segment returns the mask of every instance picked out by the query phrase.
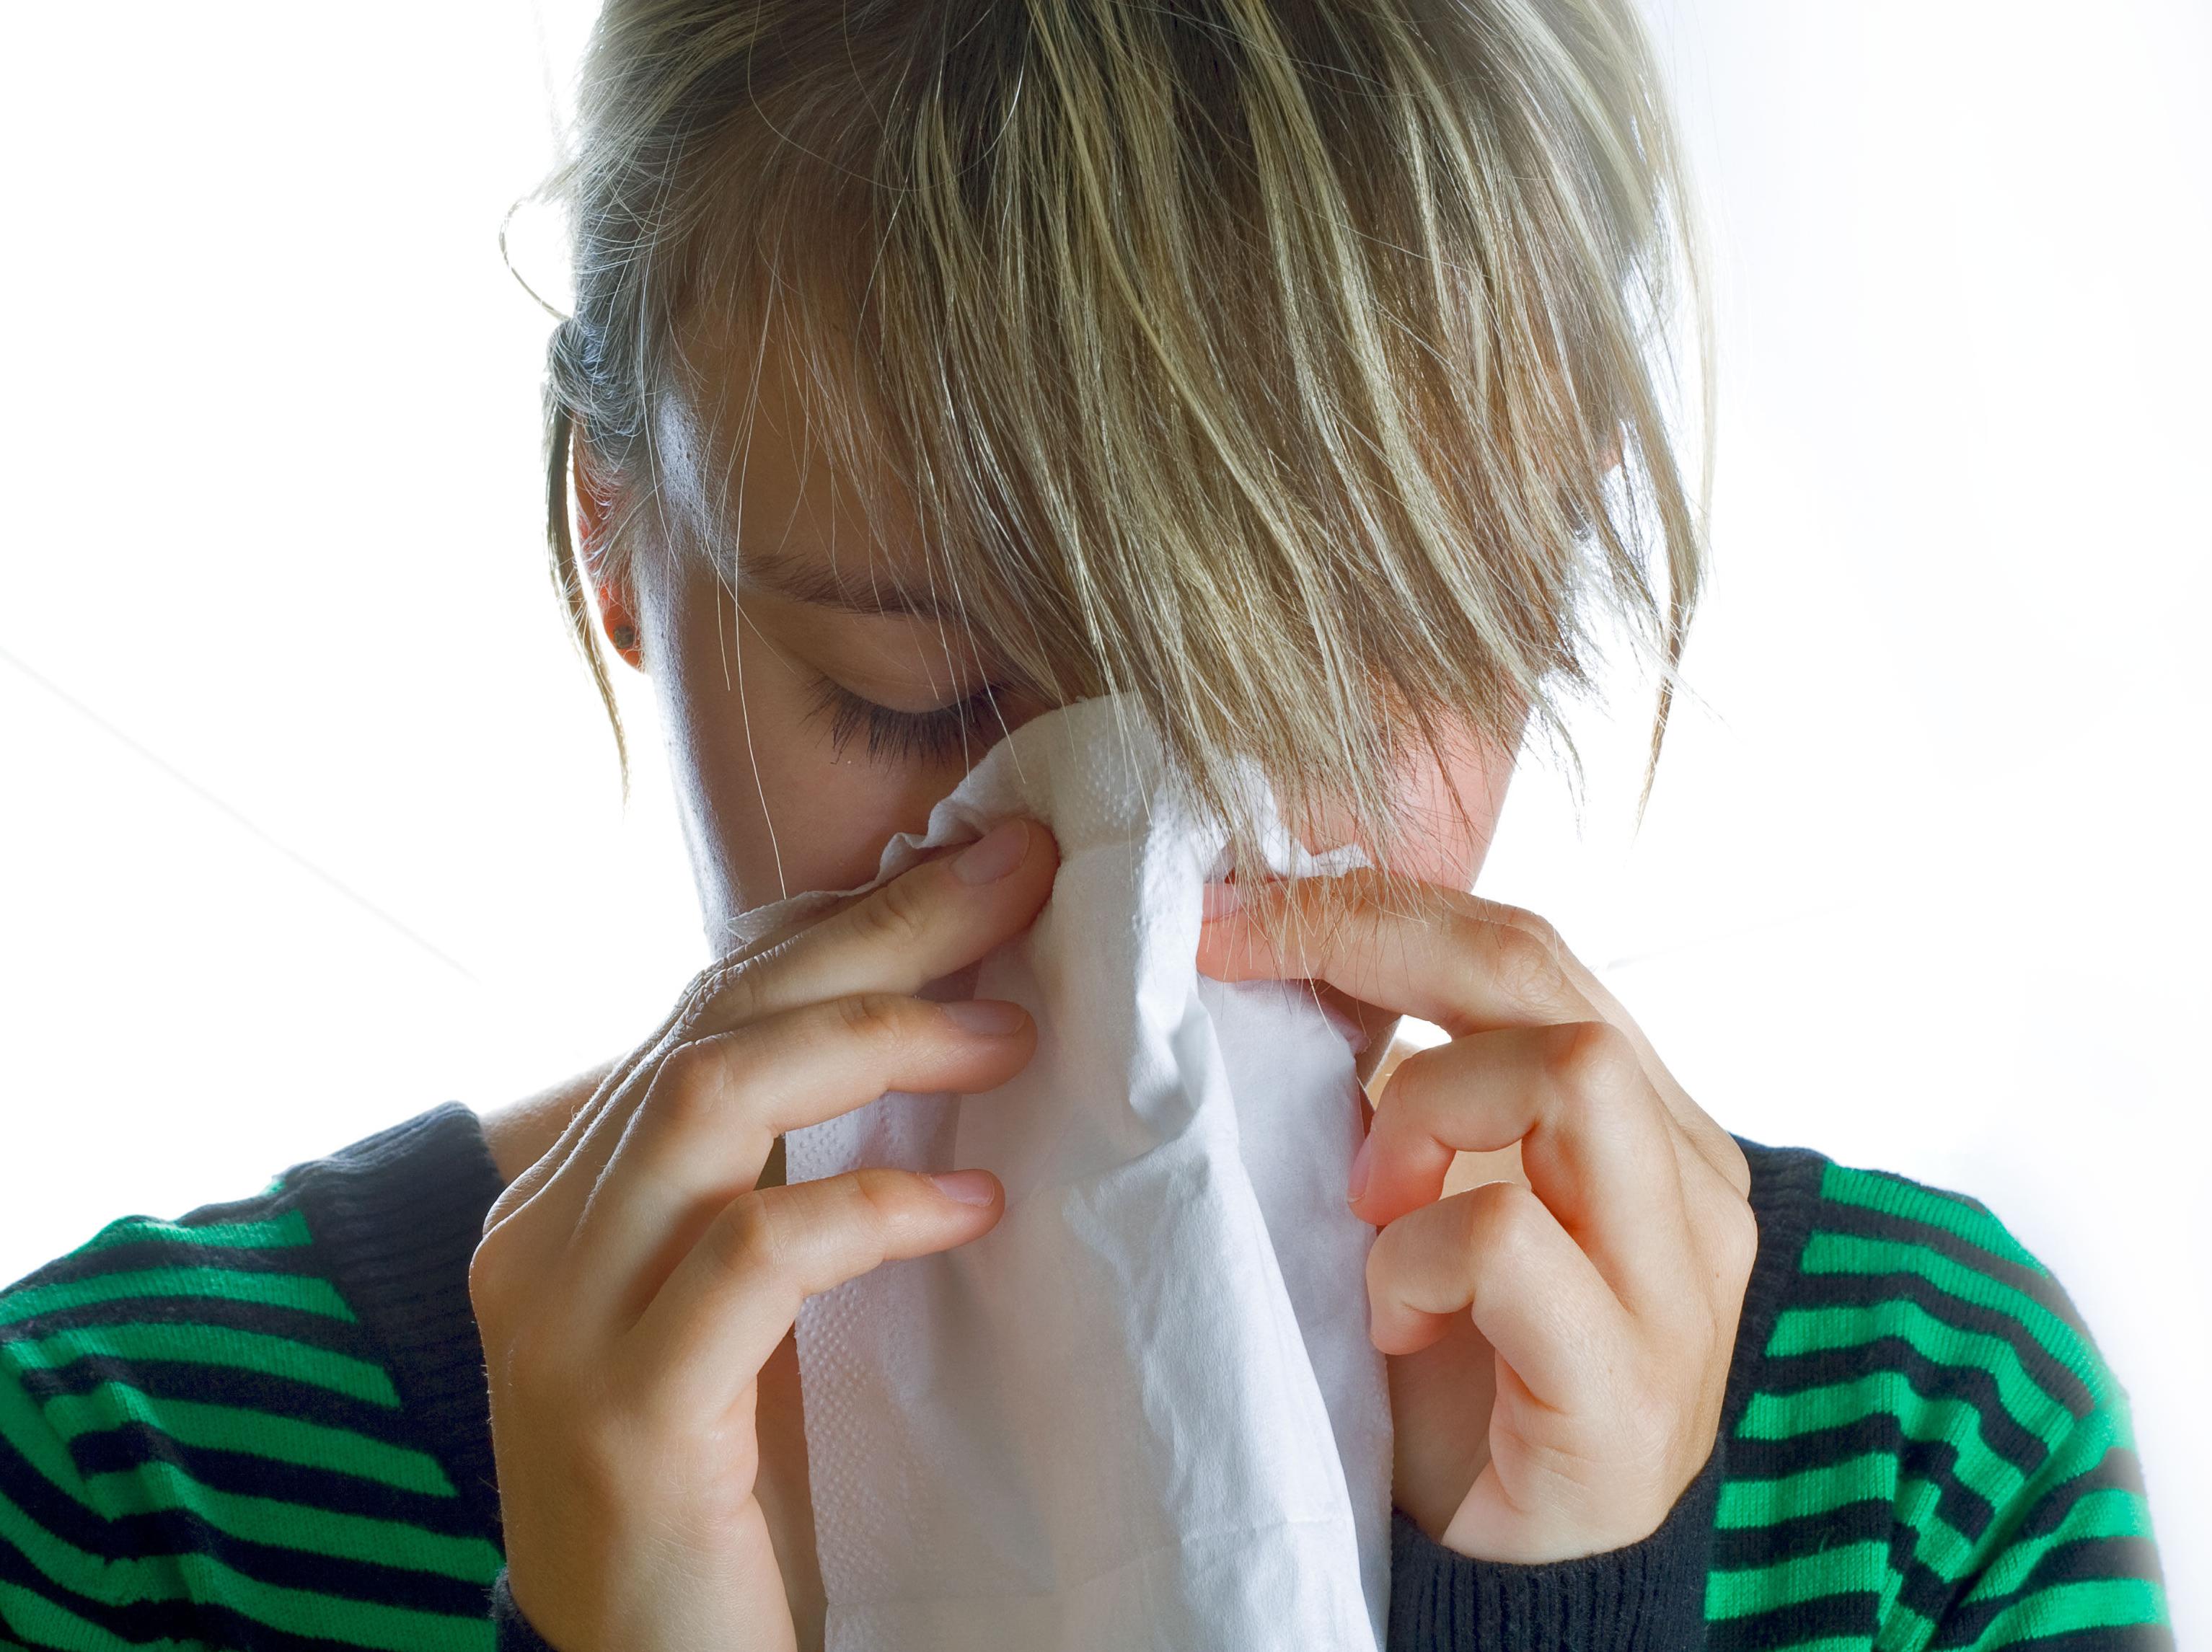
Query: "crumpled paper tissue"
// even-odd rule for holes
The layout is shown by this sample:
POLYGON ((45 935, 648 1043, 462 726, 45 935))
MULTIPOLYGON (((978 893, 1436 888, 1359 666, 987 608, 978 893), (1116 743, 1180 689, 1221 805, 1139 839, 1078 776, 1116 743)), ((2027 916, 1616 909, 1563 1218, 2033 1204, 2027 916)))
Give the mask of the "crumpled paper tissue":
MULTIPOLYGON (((787 1178, 797 1182, 866 1166, 991 1169, 1006 1187, 1005 1218, 989 1234, 945 1254, 893 1262, 804 1303, 796 1330, 829 1652, 1375 1650, 1383 1643, 1389 1582, 1391 1433, 1383 1361, 1369 1340, 1364 1264, 1375 1232, 1348 1211, 1345 1189, 1361 1130, 1354 1027, 1297 982, 1220 983, 1195 971, 1203 884, 1226 873, 1225 829, 1190 816, 1168 793, 1160 747, 1135 710, 1102 696, 1060 708, 1015 729, 933 811, 924 835, 893 837, 868 888, 1016 813, 1050 826, 1061 855, 1053 894, 1030 929, 926 995, 1005 999, 1025 1006, 1040 1027, 1036 1056, 1010 1083, 977 1096, 894 1094, 786 1138, 787 1178)), ((1367 865, 1357 846, 1310 853, 1282 823, 1255 772, 1247 777, 1269 831, 1269 873, 1298 877, 1367 865)), ((745 914, 738 940, 766 935, 842 891, 801 896, 745 914)))

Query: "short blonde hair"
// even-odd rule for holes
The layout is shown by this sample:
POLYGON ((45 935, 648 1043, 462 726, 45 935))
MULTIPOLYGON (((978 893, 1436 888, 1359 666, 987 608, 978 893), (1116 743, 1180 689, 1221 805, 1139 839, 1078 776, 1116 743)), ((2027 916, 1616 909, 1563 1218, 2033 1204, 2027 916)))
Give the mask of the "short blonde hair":
POLYGON ((1252 759, 1292 815, 1330 799, 1388 855, 1401 830, 1396 766, 1466 725, 1510 744, 1528 718, 1571 750, 1560 715, 1618 624, 1658 669, 1655 765, 1703 572, 1704 484, 1693 507, 1668 427, 1675 317, 1693 313, 1710 477, 1710 341, 1692 217, 1651 45, 1627 0, 607 0, 586 51, 570 152, 545 189, 570 211, 576 306, 551 337, 547 396, 547 530, 556 583, 622 745, 622 732, 569 537, 568 448, 579 428, 625 500, 614 556, 639 538, 687 555, 733 544, 711 465, 669 444, 667 410, 687 408, 717 445, 737 433, 700 341, 775 324, 812 374, 807 415, 833 465, 896 481, 935 584, 1023 680, 1056 700, 1121 692, 1145 714, 1196 802, 1228 819, 1241 854, 1255 846, 1233 777, 1252 759))

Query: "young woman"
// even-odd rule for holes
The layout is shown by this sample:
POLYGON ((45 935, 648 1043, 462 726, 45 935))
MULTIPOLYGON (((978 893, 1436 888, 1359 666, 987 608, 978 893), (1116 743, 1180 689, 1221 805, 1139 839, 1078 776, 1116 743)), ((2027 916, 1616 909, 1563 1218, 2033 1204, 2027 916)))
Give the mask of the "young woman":
POLYGON ((794 891, 854 886, 1008 729, 1079 698, 1117 694, 1156 728, 1183 785, 1244 832, 1231 765, 1256 758, 1312 847, 1358 841, 1382 870, 1295 884, 1231 883, 1205 926, 1199 969, 1312 981, 1367 1029, 1373 1124, 1346 1196, 1373 1225, 1370 1335, 1389 1360, 1395 1443, 1391 1647, 2153 1647, 2171 1642, 2123 1394, 2051 1277, 1974 1200, 1729 1136, 1687 1096, 1628 1015, 1541 919, 1471 894, 1523 736, 1552 728, 1607 625, 1644 645, 1668 685, 1701 580, 1698 522, 1666 423, 1662 347, 1688 246, 1674 149, 1645 42, 1626 1, 953 0, 902 8, 760 0, 610 0, 590 47, 574 160, 556 180, 574 216, 577 305, 550 343, 548 521, 558 582, 604 694, 600 633, 663 706, 706 924, 722 957, 632 1051, 484 1118, 448 1105, 175 1223, 128 1218, 0 1295, 0 1643, 33 1647, 743 1648, 820 1644, 824 1628, 791 1325, 802 1300, 878 1265, 972 1242, 1003 1213, 994 1177, 877 1170, 786 1186, 780 1137, 895 1090, 987 1090, 1022 1067, 1037 1030, 1015 1006, 916 995, 1022 930, 1051 896, 1056 846, 1039 824, 1015 820, 769 945, 731 951, 738 916, 794 891), (1389 1033, 1408 1013, 1441 1024, 1449 1042, 1393 1060, 1389 1033))

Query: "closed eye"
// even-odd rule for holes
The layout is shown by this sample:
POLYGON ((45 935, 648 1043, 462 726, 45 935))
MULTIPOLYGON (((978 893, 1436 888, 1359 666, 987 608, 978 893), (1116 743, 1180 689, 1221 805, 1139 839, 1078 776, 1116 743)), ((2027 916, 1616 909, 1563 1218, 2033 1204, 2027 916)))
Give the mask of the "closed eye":
POLYGON ((869 760, 893 764, 913 762, 940 763, 985 750, 1007 731, 996 703, 1002 687, 990 683, 975 695, 953 704, 921 712, 903 712, 864 699, 826 677, 818 677, 808 716, 828 720, 832 749, 841 755, 851 743, 865 735, 869 760))

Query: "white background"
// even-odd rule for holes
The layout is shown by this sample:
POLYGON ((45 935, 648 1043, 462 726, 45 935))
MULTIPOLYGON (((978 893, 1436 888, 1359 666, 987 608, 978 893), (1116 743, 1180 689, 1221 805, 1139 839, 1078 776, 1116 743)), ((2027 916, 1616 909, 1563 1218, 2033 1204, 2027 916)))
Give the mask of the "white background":
MULTIPOLYGON (((1723 370, 1714 587, 1650 817, 1630 836, 1643 699, 1583 726, 1593 780, 1580 829, 1555 777, 1523 773, 1483 889, 1550 915, 1613 985, 1695 1095, 1738 1133, 1902 1171, 1983 1198, 2066 1282, 2131 1394, 2182 1644, 2212 1637, 2207 1102, 2206 657, 2212 216, 2212 18, 2187 1, 1668 0, 1663 32, 1714 236, 1723 370)), ((276 1170, 450 1097, 489 1108, 628 1047, 705 959, 647 699, 629 693, 640 782, 626 811, 587 677, 566 641, 539 551, 537 398, 546 319, 499 264, 497 222, 542 172, 587 11, 574 0, 372 6, 14 7, 0 28, 0 146, 9 161, 0 712, 0 1281, 79 1242, 109 1218, 252 1193, 276 1170)), ((550 225, 520 222, 518 259, 556 285, 550 225)))

